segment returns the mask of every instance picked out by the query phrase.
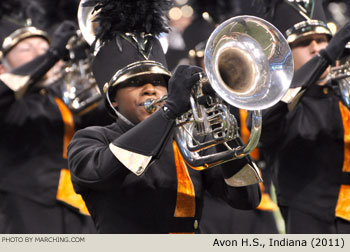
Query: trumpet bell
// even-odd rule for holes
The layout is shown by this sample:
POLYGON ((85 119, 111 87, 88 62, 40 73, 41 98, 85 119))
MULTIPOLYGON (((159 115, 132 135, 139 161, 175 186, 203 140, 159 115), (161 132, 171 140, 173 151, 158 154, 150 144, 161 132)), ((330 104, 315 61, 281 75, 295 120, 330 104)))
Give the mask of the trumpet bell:
POLYGON ((274 105, 284 96, 290 85, 293 76, 294 70, 293 60, 289 46, 281 33, 271 24, 260 18, 252 16, 238 16, 227 20, 217 27, 211 35, 206 46, 204 58, 204 63, 208 78, 213 88, 218 95, 228 103, 239 108, 249 110, 260 110, 265 109, 274 105))

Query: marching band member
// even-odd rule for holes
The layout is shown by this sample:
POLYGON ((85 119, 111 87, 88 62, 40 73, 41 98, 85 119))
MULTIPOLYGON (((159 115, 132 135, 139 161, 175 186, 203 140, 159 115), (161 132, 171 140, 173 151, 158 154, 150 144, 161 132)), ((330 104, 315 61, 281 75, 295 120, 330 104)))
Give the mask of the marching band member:
POLYGON ((349 134, 350 130, 349 111, 343 104, 327 80, 329 68, 341 56, 346 44, 350 39, 350 23, 345 24, 333 37, 325 22, 326 21, 322 6, 322 1, 271 1, 272 5, 268 5, 269 13, 273 13, 269 18, 285 36, 291 47, 295 68, 295 75, 289 93, 276 105, 263 112, 263 128, 261 140, 269 167, 274 167, 274 181, 277 191, 277 199, 286 224, 286 233, 350 233, 350 212, 349 208, 350 186, 349 134))
POLYGON ((20 27, 13 25, 15 29, 7 35, 3 41, 1 50, 3 54, 1 69, 2 69, 0 88, 1 134, 0 168, 1 178, 0 186, 1 196, 1 210, 6 218, 6 222, 1 227, 3 233, 87 233, 94 232, 94 227, 89 216, 80 214, 78 210, 67 207, 65 202, 58 201, 59 192, 66 180, 63 175, 67 174, 67 161, 65 157, 65 148, 70 135, 74 133, 74 121, 73 116, 55 91, 55 83, 48 87, 41 86, 48 70, 54 65, 65 50, 65 44, 75 31, 75 26, 72 27, 70 23, 65 23, 56 30, 56 36, 52 37, 51 46, 46 33, 33 27, 20 27))
POLYGON ((225 201, 233 207, 241 209, 253 209, 260 203, 260 192, 258 183, 240 187, 233 187, 231 182, 238 171, 245 167, 253 165, 245 158, 233 161, 213 169, 198 171, 187 167, 173 138, 175 119, 189 109, 190 89, 197 83, 202 69, 195 66, 179 66, 173 75, 167 70, 164 53, 156 36, 167 31, 164 14, 169 7, 170 1, 133 1, 91 0, 86 5, 93 5, 98 12, 97 19, 100 30, 97 36, 102 44, 93 62, 93 71, 98 84, 105 84, 107 110, 116 118, 116 122, 106 127, 91 127, 78 131, 73 138, 68 151, 69 165, 75 190, 83 196, 99 233, 199 233, 203 194, 206 190, 225 201), (163 106, 151 114, 145 110, 144 104, 147 99, 158 99, 167 94, 168 97, 163 106))
MULTIPOLYGON (((1 218, 0 233, 96 233, 95 228, 84 202, 80 195, 75 194, 70 178, 67 160, 67 146, 76 129, 88 124, 96 124, 96 120, 92 122, 92 115, 88 118, 75 115, 71 112, 63 101, 62 94, 62 78, 57 79, 49 75, 49 70, 61 59, 67 59, 68 53, 66 46, 67 42, 76 32, 76 26, 71 22, 64 22, 56 30, 51 38, 44 31, 32 26, 22 26, 3 18, 1 22, 1 33, 0 96, 1 126, 0 157, 0 214, 1 218)), ((102 118, 94 109, 94 117, 102 118)))

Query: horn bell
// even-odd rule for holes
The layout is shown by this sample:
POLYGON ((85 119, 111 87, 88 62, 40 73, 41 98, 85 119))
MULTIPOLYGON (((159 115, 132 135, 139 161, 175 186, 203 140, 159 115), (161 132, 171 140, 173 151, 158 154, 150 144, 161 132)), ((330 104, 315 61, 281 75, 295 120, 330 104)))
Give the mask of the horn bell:
POLYGON ((88 44, 91 45, 95 41, 96 35, 96 29, 97 23, 93 22, 95 18, 97 12, 93 12, 94 8, 94 6, 83 6, 87 0, 81 0, 79 4, 78 11, 77 15, 79 28, 82 34, 82 35, 88 44))
POLYGON ((252 16, 238 16, 227 20, 217 27, 211 35, 207 43, 205 51, 204 60, 205 69, 209 80, 213 88, 220 97, 228 103, 239 108, 249 110, 260 110, 265 109, 274 105, 284 96, 290 85, 294 71, 293 59, 288 43, 278 29, 268 22, 260 18, 252 16))

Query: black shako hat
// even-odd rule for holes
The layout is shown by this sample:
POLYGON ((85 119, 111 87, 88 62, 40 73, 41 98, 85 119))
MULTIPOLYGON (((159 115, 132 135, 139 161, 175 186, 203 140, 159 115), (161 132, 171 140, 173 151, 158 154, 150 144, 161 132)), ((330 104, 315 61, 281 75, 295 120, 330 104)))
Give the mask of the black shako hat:
POLYGON ((1 19, 0 22, 0 62, 4 56, 15 46, 21 41, 27 38, 32 37, 41 37, 43 38, 49 42, 49 38, 47 33, 45 31, 37 29, 36 27, 30 26, 23 26, 5 19, 1 19))
POLYGON ((157 37, 163 32, 168 32, 167 17, 166 15, 173 1, 167 0, 86 0, 83 6, 88 7, 93 6, 96 15, 94 22, 97 22, 95 44, 99 45, 92 64, 92 70, 98 85, 106 94, 105 98, 107 110, 114 116, 124 117, 111 105, 111 99, 116 89, 132 78, 152 74, 158 74, 164 76, 166 83, 172 74, 168 71, 164 53, 161 45, 157 37))
POLYGON ((168 71, 164 53, 160 43, 158 39, 151 35, 147 35, 139 40, 134 34, 120 34, 113 40, 104 43, 104 44, 99 50, 93 61, 92 69, 96 80, 99 86, 106 92, 108 88, 115 87, 129 79, 134 77, 152 73, 165 75, 167 80, 170 78, 170 72, 168 71))
POLYGON ((8 53, 14 46, 22 40, 28 38, 28 37, 39 36, 49 40, 47 34, 43 31, 39 30, 34 27, 24 27, 21 23, 23 16, 23 5, 21 1, 17 0, 1 0, 0 3, 0 62, 2 57, 8 53))
POLYGON ((266 0, 267 8, 265 19, 277 27, 282 33, 290 44, 302 37, 314 34, 325 34, 330 40, 332 34, 326 23, 326 17, 321 0, 266 0))
POLYGON ((1 0, 0 3, 0 20, 3 18, 10 18, 18 19, 23 18, 22 11, 23 13, 23 5, 22 1, 24 0, 1 0))
POLYGON ((32 25, 40 29, 47 31, 49 34, 51 36, 59 25, 64 21, 68 20, 77 23, 77 13, 79 2, 79 0, 26 0, 26 5, 24 9, 25 14, 30 21, 32 25))

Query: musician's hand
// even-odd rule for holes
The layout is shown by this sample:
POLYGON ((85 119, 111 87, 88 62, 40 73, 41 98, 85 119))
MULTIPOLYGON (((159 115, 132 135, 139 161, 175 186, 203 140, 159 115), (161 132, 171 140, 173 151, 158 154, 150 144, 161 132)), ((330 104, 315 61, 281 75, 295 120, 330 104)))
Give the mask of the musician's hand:
POLYGON ((190 106, 190 101, 191 90, 194 84, 200 79, 200 74, 198 74, 203 72, 202 68, 196 66, 184 65, 180 65, 175 71, 174 75, 170 79, 168 85, 168 98, 165 105, 170 111, 170 118, 174 119, 181 115, 189 110, 190 106))
POLYGON ((90 47, 88 43, 84 41, 85 42, 80 43, 75 47, 72 50, 74 54, 74 58, 73 60, 77 62, 86 58, 87 58, 89 50, 90 47))
POLYGON ((345 46, 350 40, 350 21, 349 21, 338 31, 330 41, 328 45, 324 50, 331 61, 331 63, 334 63, 342 54, 345 48, 345 46))
POLYGON ((66 49, 66 45, 69 39, 76 34, 77 28, 77 27, 74 22, 68 21, 64 21, 54 32, 50 48, 49 50, 58 58, 66 60, 68 59, 68 50, 66 49))

